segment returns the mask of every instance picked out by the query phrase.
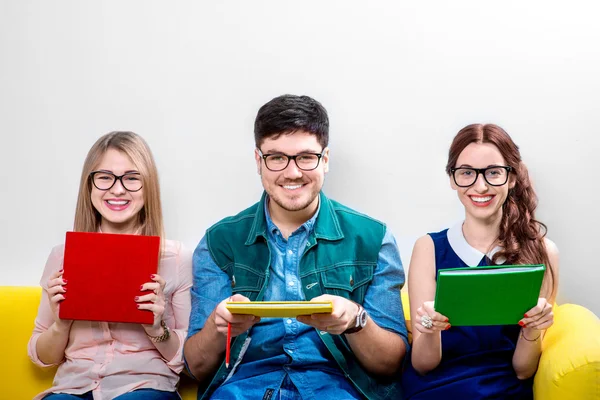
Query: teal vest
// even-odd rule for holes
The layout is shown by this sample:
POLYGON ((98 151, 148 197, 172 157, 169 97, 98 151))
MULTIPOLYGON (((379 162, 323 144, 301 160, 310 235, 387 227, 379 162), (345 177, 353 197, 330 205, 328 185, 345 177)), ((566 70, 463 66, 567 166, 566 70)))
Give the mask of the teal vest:
MULTIPOLYGON (((305 298, 309 300, 323 294, 338 295, 362 304, 366 291, 372 280, 386 228, 384 224, 329 199, 320 192, 320 209, 315 224, 299 263, 299 274, 305 298)), ((209 251, 214 261, 231 278, 233 294, 239 293, 254 301, 262 301, 269 279, 271 255, 267 242, 267 227, 264 205, 266 193, 259 202, 235 216, 223 219, 208 230, 206 236, 209 251)), ((357 361, 344 335, 333 335, 319 332, 319 336, 346 376, 364 396, 370 399, 397 399, 400 395, 398 378, 387 381, 377 380, 367 374, 357 361)), ((202 398, 209 398, 212 393, 226 378, 228 372, 223 362, 202 398)), ((235 338, 231 346, 231 360, 237 360, 249 331, 235 338)))

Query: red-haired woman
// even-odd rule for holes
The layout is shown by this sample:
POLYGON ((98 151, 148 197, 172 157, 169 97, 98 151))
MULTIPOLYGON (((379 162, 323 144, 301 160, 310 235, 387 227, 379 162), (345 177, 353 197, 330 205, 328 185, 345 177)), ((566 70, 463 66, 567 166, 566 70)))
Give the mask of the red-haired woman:
POLYGON ((455 137, 450 148, 446 170, 452 185, 465 209, 465 220, 449 229, 421 237, 415 244, 409 268, 409 291, 413 332, 413 342, 410 361, 402 377, 406 399, 464 398, 469 399, 505 398, 510 399, 532 399, 532 378, 536 371, 541 351, 541 343, 545 330, 553 324, 552 306, 557 289, 558 265, 558 252, 556 246, 545 237, 546 226, 534 218, 537 199, 517 146, 503 129, 496 125, 473 124, 462 129, 455 137), (452 321, 435 311, 433 301, 435 297, 437 271, 446 268, 488 266, 486 265, 543 264, 547 267, 537 305, 526 313, 519 325, 463 327, 451 327, 452 321))

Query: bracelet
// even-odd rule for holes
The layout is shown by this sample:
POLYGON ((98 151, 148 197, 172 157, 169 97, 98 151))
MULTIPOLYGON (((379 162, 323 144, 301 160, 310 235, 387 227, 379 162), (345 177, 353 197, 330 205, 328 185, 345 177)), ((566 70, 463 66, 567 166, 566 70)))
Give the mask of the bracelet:
POLYGON ((520 336, 520 337, 529 342, 536 342, 540 339, 541 335, 541 330, 538 336, 534 339, 529 339, 524 335, 522 330, 521 329, 520 336))
POLYGON ((157 343, 165 341, 169 339, 170 337, 170 331, 164 320, 161 320, 161 325, 164 331, 163 335, 157 336, 151 336, 147 334, 146 334, 151 341, 155 343, 157 343))

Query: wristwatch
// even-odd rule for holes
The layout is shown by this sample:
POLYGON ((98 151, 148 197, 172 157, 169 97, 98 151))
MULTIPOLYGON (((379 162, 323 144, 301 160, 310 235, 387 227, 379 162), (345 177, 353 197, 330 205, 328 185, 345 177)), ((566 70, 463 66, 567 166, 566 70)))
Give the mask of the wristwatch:
POLYGON ((161 322, 162 329, 163 327, 164 332, 162 335, 158 336, 151 336, 147 334, 148 337, 152 342, 157 343, 165 341, 169 339, 170 337, 170 331, 163 319, 161 322))
POLYGON ((358 310, 355 323, 355 326, 347 329, 347 330, 342 333, 346 334, 350 334, 355 333, 361 330, 366 326, 367 320, 367 313, 365 309, 360 304, 356 303, 354 303, 358 306, 358 310))

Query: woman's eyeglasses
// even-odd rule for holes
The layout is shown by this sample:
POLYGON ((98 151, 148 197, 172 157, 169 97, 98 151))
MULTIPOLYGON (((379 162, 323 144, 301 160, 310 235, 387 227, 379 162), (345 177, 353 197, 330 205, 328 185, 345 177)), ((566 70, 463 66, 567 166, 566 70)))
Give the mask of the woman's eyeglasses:
POLYGON ((468 187, 473 185, 476 181, 480 173, 482 175, 487 183, 492 186, 501 186, 507 183, 509 174, 512 170, 512 167, 508 166, 491 166, 493 167, 481 168, 474 168, 466 167, 452 168, 451 171, 454 181, 458 187, 468 187))
POLYGON ((108 171, 104 171, 94 171, 90 173, 90 177, 95 187, 99 190, 105 191, 111 189, 118 179, 125 190, 131 192, 138 192, 142 187, 142 180, 141 175, 137 172, 131 172, 118 176, 108 171))

